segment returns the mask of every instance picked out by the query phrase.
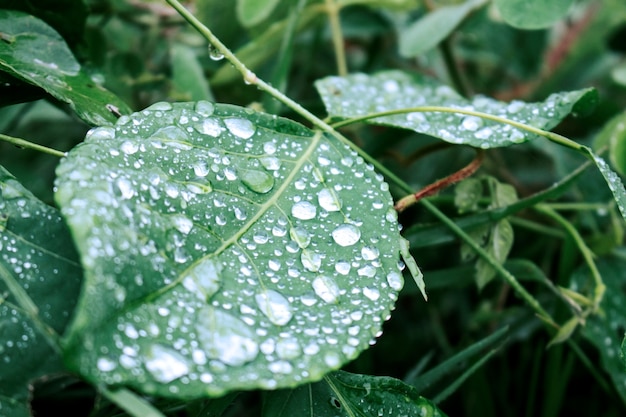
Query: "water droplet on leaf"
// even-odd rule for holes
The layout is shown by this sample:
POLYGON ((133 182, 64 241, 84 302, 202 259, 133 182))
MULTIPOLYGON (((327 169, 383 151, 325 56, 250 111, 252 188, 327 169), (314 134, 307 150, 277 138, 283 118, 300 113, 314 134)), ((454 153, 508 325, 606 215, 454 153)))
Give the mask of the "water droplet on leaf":
POLYGON ((332 304, 337 303, 340 295, 340 289, 336 282, 331 278, 327 276, 321 275, 313 280, 312 284, 314 291, 321 299, 327 303, 332 304))
POLYGON ((241 180, 249 189, 257 193, 263 194, 269 192, 273 188, 274 184, 274 178, 270 175, 264 171, 252 170, 241 170, 240 174, 241 180))
POLYGON ((265 290, 255 295, 255 299, 258 306, 262 313, 275 325, 282 326, 288 323, 291 319, 293 314, 291 306, 287 299, 281 294, 273 290, 265 290))
POLYGON ((223 120, 229 131, 234 135, 241 138, 246 139, 251 137, 255 133, 256 129, 254 125, 249 120, 241 118, 228 118, 223 120))
POLYGON ((292 206, 291 213, 294 217, 303 220, 308 220, 312 219, 316 216, 317 210, 314 205, 307 201, 301 201, 296 203, 292 206))
POLYGON ((333 230, 332 235, 335 242, 341 246, 345 247, 354 245, 359 241, 361 234, 360 230, 355 226, 351 224, 344 224, 333 230))

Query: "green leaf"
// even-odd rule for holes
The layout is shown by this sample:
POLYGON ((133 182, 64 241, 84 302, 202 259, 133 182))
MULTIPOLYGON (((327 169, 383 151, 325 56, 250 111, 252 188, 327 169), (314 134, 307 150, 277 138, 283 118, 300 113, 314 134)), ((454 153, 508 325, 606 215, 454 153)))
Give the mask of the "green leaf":
POLYGON ((477 211, 479 202, 482 197, 483 189, 481 180, 477 178, 467 178, 456 185, 454 191, 454 203, 460 213, 464 213, 470 211, 477 211))
POLYGON ((470 0, 463 3, 454 5, 440 7, 429 13, 417 21, 407 27, 402 29, 399 34, 399 52, 403 57, 410 58, 420 55, 435 47, 452 33, 465 18, 474 10, 485 4, 486 0, 470 0))
POLYGON ((69 232, 58 211, 39 201, 2 167, 0 167, 0 323, 2 367, 0 371, 0 415, 29 416, 28 403, 32 381, 43 376, 60 372, 64 370, 55 340, 63 332, 76 302, 82 276, 69 232))
POLYGON ((399 380, 392 378, 353 374, 342 371, 337 371, 325 376, 324 380, 314 384, 304 385, 291 390, 280 390, 265 393, 262 417, 312 416, 321 417, 343 417, 422 416, 429 417, 446 416, 434 404, 419 395, 417 390, 399 380))
POLYGON ((18 79, 41 88, 58 100, 69 104, 81 119, 92 125, 106 125, 114 123, 117 118, 114 113, 130 113, 128 106, 113 94, 94 82, 76 60, 65 42, 57 32, 41 20, 21 12, 0 9, 0 25, 2 29, 0 47, 0 69, 18 79))
POLYGON ((626 175, 626 112, 622 112, 607 122, 600 132, 594 140, 594 149, 598 150, 606 145, 609 149, 609 160, 618 173, 622 175, 626 175))
POLYGON ((17 0, 2 0, 2 9, 21 11, 30 14, 44 21, 60 34, 72 47, 80 43, 83 39, 85 24, 88 12, 87 8, 83 0, 34 0, 29 1, 17 0))
MULTIPOLYGON (((597 266, 606 288, 605 294, 600 306, 601 313, 588 317, 585 326, 581 327, 581 334, 596 347, 600 354, 602 368, 610 375, 614 385, 622 400, 626 401, 626 384, 624 384, 624 365, 620 356, 622 340, 624 336, 623 330, 626 326, 626 316, 623 309, 626 304, 626 294, 623 289, 626 278, 626 260, 621 257, 600 258, 597 262, 597 266)), ((570 285, 571 290, 581 293, 585 293, 587 289, 594 286, 588 267, 582 267, 573 274, 570 285)))
POLYGON ((470 100, 465 99, 449 87, 425 76, 394 70, 370 74, 354 74, 343 77, 333 76, 316 81, 315 85, 322 98, 329 116, 342 119, 363 117, 374 113, 428 106, 446 107, 449 112, 443 112, 439 109, 408 112, 366 120, 370 123, 409 129, 436 137, 451 143, 469 145, 482 148, 500 147, 535 139, 536 135, 509 125, 477 117, 453 113, 455 108, 489 114, 542 129, 551 129, 571 112, 584 112, 594 104, 597 93, 592 89, 553 94, 544 101, 537 103, 527 103, 520 101, 505 103, 482 96, 477 96, 470 100))
POLYGON ((172 95, 181 101, 192 101, 209 100, 213 99, 209 86, 197 57, 193 49, 181 44, 174 44, 171 49, 172 71, 172 86, 174 91, 172 95))
POLYGON ((620 177, 612 170, 610 168, 606 161, 599 156, 593 153, 589 148, 585 148, 591 156, 596 164, 600 172, 603 176, 613 194, 615 201, 625 221, 626 219, 626 190, 620 177))
POLYGON ((120 119, 115 127, 96 128, 58 166, 56 199, 73 233, 85 271, 85 287, 64 347, 67 364, 88 379, 97 383, 130 385, 146 393, 179 397, 219 396, 230 390, 291 387, 316 380, 357 356, 379 334, 403 283, 398 263, 402 240, 387 183, 355 153, 334 139, 290 121, 235 106, 202 103, 158 103, 141 112, 120 119))
MULTIPOLYGON (((484 249, 497 261, 502 264, 506 261, 514 240, 513 228, 508 220, 501 220, 494 225, 490 231, 488 243, 484 249)), ((481 289, 495 277, 496 273, 494 268, 481 258, 476 262, 476 280, 478 288, 481 289)))
POLYGON ((540 29, 549 27, 566 16, 575 0, 552 0, 548 1, 542 0, 495 0, 495 5, 500 13, 505 22, 514 27, 522 29, 540 29))
POLYGON ((280 0, 237 0, 236 9, 239 22, 245 27, 249 28, 261 23, 267 19, 280 2, 280 0))

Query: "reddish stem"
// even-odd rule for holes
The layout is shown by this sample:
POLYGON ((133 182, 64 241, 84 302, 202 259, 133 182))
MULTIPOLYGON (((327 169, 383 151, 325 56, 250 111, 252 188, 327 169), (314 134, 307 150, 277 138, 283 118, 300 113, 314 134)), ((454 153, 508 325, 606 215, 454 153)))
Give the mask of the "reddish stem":
POLYGON ((436 194, 441 190, 470 176, 476 172, 481 165, 484 158, 484 150, 478 148, 476 156, 468 165, 446 177, 428 185, 415 193, 402 198, 396 203, 395 207, 396 211, 401 212, 421 199, 436 194))

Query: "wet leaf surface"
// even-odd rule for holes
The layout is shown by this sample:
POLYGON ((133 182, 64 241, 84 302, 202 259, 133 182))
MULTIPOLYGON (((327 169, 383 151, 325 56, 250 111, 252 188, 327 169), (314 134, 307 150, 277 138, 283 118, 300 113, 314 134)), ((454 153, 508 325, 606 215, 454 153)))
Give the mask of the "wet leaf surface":
MULTIPOLYGON (((364 116, 378 112, 405 109, 421 106, 441 106, 485 113, 529 125, 538 128, 548 130, 554 127, 564 118, 572 112, 584 112, 596 102, 596 90, 586 89, 577 91, 553 94, 544 101, 536 103, 526 103, 518 100, 506 103, 482 96, 477 96, 468 101, 448 86, 421 75, 392 70, 380 72, 373 75, 355 74, 344 77, 333 76, 317 81, 316 86, 324 102, 327 111, 331 117, 346 119, 364 116)), ((473 116, 430 111, 432 112, 411 112, 371 119, 367 122, 403 128, 430 135, 451 143, 469 145, 482 148, 500 147, 535 139, 535 135, 508 125, 473 116)))
POLYGON ((63 372, 61 357, 51 344, 51 339, 63 332, 74 308, 80 287, 81 272, 69 232, 58 211, 46 205, 37 199, 28 191, 7 171, 0 167, 0 330, 1 337, 0 360, 2 369, 0 379, 0 415, 13 416, 28 416, 29 387, 33 380, 49 374, 63 372))
POLYGON ((266 393, 262 417, 308 416, 325 417, 361 416, 363 417, 406 416, 445 417, 445 414, 429 401, 419 395, 416 389, 395 378, 353 374, 341 370, 328 375, 321 381, 314 384, 304 385, 292 390, 282 390, 266 393))
POLYGON ((66 340, 67 364, 90 380, 112 384, 128 384, 148 393, 180 397, 217 396, 229 390, 290 387, 316 380, 357 356, 379 334, 403 284, 399 260, 401 238, 388 187, 381 176, 346 146, 293 122, 238 107, 204 102, 157 105, 119 120, 116 126, 97 128, 59 164, 56 199, 80 249, 86 280, 77 315, 66 340))
POLYGON ((0 10, 0 25, 2 29, 0 45, 0 69, 18 79, 41 88, 58 100, 69 104, 81 119, 92 125, 103 125, 112 124, 117 120, 116 111, 122 114, 131 112, 128 106, 113 94, 93 81, 76 60, 66 43, 56 31, 38 18, 20 12, 8 10, 0 10))

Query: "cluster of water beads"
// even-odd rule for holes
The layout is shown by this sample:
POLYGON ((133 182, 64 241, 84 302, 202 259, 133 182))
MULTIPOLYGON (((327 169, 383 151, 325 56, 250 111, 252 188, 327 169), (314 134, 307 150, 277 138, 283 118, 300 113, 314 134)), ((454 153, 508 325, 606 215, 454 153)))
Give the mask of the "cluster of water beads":
MULTIPOLYGON (((374 75, 354 74, 344 77, 329 77, 316 83, 330 115, 345 117, 356 117, 378 112, 424 106, 442 106, 461 110, 478 112, 500 117, 542 129, 550 129, 571 112, 575 103, 584 93, 578 92, 553 94, 544 101, 536 103, 525 103, 518 100, 506 103, 482 96, 477 96, 469 100, 462 97, 448 86, 439 84, 432 80, 397 71, 386 71, 374 75)), ((433 135, 451 143, 466 144, 483 148, 499 147, 522 142, 535 138, 534 134, 505 124, 483 119, 477 116, 449 113, 413 112, 406 114, 399 114, 376 119, 376 123, 383 123, 406 128, 422 133, 433 135)))
MULTIPOLYGON (((151 380, 168 384, 169 391, 193 387, 215 394, 227 389, 260 386, 271 388, 317 377, 353 358, 378 335, 403 283, 398 267, 398 228, 387 186, 358 155, 326 138, 296 137, 275 132, 238 114, 224 114, 213 103, 203 102, 188 105, 159 103, 142 112, 121 119, 117 125, 91 131, 84 146, 91 144, 110 150, 101 155, 106 169, 89 166, 88 180, 94 190, 112 193, 105 210, 84 204, 89 216, 105 216, 112 207, 136 229, 132 245, 121 255, 114 247, 110 257, 98 246, 90 256, 97 265, 100 258, 114 257, 117 263, 135 263, 146 254, 162 271, 161 277, 134 276, 135 287, 128 290, 136 300, 147 287, 162 294, 118 319, 118 323, 102 323, 93 346, 108 346, 93 352, 100 379, 113 383, 132 378, 146 388, 160 390, 151 380), (194 385, 194 381, 211 382, 210 387, 194 385), (164 246, 161 229, 167 229, 164 246), (112 333, 116 349, 110 349, 112 333)), ((59 189, 59 194, 71 199, 76 209, 66 209, 70 217, 79 216, 77 190, 59 189)), ((109 270, 99 282, 120 280, 109 270)))

